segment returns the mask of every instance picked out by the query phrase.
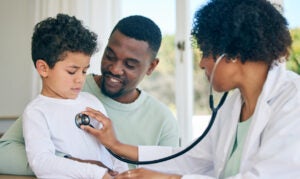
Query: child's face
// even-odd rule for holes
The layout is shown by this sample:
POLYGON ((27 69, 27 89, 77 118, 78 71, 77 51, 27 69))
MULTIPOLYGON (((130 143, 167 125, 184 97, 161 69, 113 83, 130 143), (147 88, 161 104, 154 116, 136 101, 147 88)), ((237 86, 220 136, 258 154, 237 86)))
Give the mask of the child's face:
POLYGON ((87 69, 89 68, 90 59, 91 57, 82 53, 76 52, 67 52, 65 58, 61 61, 57 62, 53 68, 47 70, 46 75, 42 75, 43 83, 42 94, 46 96, 54 98, 67 99, 76 99, 81 90, 85 82, 87 69))

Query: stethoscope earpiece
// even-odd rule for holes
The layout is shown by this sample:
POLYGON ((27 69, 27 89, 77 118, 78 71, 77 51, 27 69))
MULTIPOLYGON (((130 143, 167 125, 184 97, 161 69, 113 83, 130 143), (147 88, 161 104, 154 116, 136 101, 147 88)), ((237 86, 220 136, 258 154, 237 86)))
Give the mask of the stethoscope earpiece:
POLYGON ((75 117, 75 123, 78 128, 80 128, 81 125, 90 125, 91 127, 90 123, 90 119, 88 115, 80 113, 78 113, 75 117))

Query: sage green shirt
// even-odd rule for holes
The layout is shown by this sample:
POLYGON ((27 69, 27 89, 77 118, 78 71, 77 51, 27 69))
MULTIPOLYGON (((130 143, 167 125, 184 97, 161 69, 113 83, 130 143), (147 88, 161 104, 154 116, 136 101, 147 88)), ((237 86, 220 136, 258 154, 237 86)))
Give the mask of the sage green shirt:
POLYGON ((251 118, 249 118, 249 119, 243 122, 238 123, 238 125, 235 142, 233 147, 232 152, 226 165, 224 174, 224 178, 235 175, 235 174, 239 173, 240 163, 243 150, 244 142, 246 138, 250 124, 251 124, 251 118))

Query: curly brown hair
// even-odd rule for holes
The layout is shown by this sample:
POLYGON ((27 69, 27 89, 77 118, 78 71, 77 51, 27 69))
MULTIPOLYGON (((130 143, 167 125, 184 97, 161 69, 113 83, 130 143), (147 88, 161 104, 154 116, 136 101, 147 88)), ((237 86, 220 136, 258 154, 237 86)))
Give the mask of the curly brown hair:
POLYGON ((42 59, 48 64, 51 69, 58 61, 63 60, 65 52, 81 52, 87 55, 92 56, 97 50, 97 35, 89 30, 83 26, 82 22, 75 17, 64 14, 59 14, 54 18, 50 17, 40 22, 35 25, 34 32, 32 38, 32 48, 31 46, 32 59, 35 64, 38 59, 42 59))

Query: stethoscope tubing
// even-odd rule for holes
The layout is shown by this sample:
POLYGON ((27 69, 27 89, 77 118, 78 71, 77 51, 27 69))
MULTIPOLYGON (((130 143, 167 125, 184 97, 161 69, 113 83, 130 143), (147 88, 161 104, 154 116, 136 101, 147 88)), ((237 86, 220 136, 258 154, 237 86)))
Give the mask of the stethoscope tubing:
MULTIPOLYGON (((219 103, 217 107, 216 108, 212 108, 212 113, 209 124, 208 125, 202 134, 192 143, 189 146, 175 154, 163 158, 147 161, 135 161, 124 158, 112 152, 111 150, 107 149, 111 155, 112 155, 116 158, 122 161, 130 164, 141 165, 145 165, 158 163, 173 159, 182 155, 190 150, 203 140, 203 139, 208 133, 213 125, 214 122, 218 111, 224 103, 228 94, 228 92, 225 92, 221 98, 219 103)), ((210 102, 209 100, 210 106, 213 106, 213 97, 214 96, 210 95, 210 102)))

